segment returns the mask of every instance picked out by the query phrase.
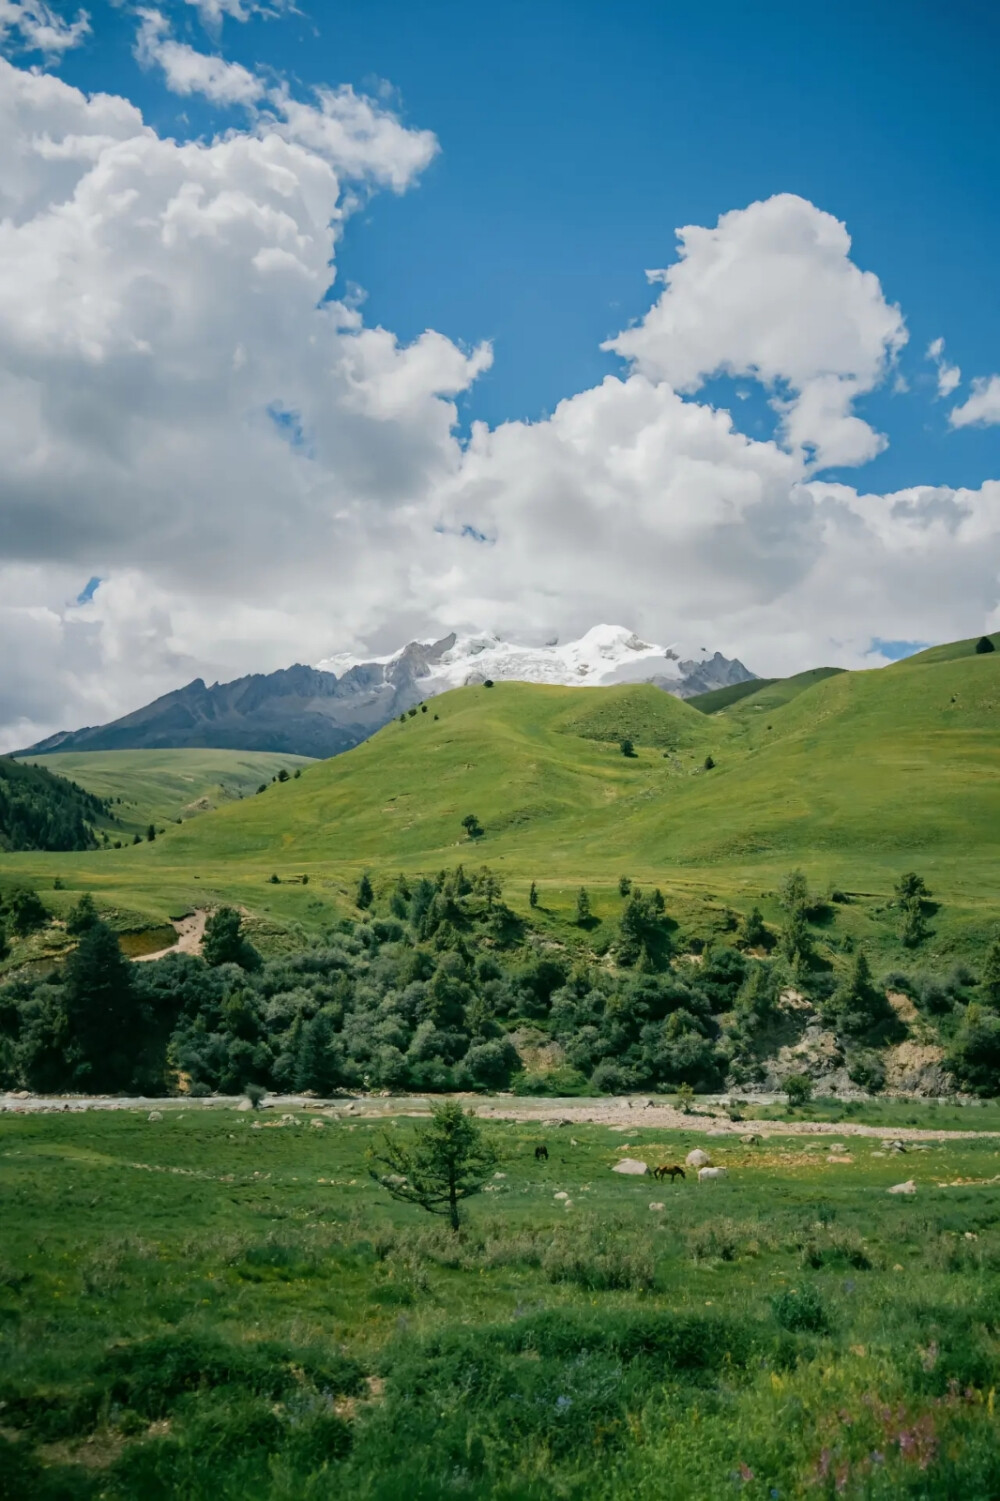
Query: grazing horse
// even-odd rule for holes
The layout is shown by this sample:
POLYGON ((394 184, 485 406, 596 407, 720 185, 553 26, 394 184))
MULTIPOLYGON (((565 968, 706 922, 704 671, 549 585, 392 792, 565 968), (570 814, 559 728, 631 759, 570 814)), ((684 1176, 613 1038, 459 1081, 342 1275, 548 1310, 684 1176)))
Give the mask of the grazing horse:
POLYGON ((686 1175, 683 1168, 677 1165, 662 1165, 655 1168, 653 1175, 655 1179, 663 1180, 669 1177, 673 1183, 677 1178, 686 1179, 686 1175))
POLYGON ((536 1146, 534 1153, 535 1159, 537 1161, 545 1159, 547 1162, 549 1155, 546 1145, 544 1143, 536 1146))

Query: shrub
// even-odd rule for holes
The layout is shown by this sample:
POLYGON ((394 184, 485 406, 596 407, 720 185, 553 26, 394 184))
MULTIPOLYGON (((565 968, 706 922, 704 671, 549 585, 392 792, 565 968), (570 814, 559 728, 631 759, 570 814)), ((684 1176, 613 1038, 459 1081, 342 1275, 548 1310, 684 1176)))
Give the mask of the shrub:
POLYGON ((636 754, 633 741, 628 737, 623 737, 619 743, 619 748, 623 756, 627 758, 634 758, 636 754))
POLYGON ((831 1329, 830 1319, 825 1305, 817 1289, 809 1283, 800 1289, 785 1289, 772 1299, 772 1314, 780 1327, 791 1333, 804 1333, 827 1334, 831 1329))
POLYGON ((803 1074, 789 1075, 785 1080, 783 1088, 790 1108, 795 1108, 807 1104, 812 1097, 813 1083, 809 1076, 803 1074))
POLYGON ((990 637, 984 635, 977 642, 975 648, 975 654, 988 654, 995 651, 995 647, 990 637))

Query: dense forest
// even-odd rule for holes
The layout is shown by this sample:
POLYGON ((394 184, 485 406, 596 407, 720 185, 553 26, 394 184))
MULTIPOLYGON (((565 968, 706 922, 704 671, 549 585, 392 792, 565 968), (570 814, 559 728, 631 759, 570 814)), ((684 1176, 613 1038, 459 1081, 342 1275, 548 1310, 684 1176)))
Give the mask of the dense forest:
MULTIPOLYGON (((503 902, 500 881, 486 868, 470 877, 461 867, 431 880, 399 881, 376 898, 366 878, 358 891, 359 918, 343 920, 313 947, 265 961, 249 942, 234 909, 222 908, 208 921, 203 958, 178 952, 150 965, 131 965, 86 895, 67 923, 78 945, 60 970, 14 976, 0 990, 0 1086, 41 1090, 172 1092, 181 1084, 194 1094, 235 1093, 252 1086, 282 1091, 506 1089, 568 1093, 753 1087, 774 1051, 781 993, 792 983, 806 993, 835 1038, 857 1087, 877 1091, 884 1081, 879 1051, 906 1033, 860 950, 838 974, 816 961, 808 926, 809 896, 798 874, 786 882, 784 929, 774 934, 751 912, 727 941, 676 962, 678 936, 659 892, 628 891, 613 946, 602 956, 543 941, 503 902), (565 1062, 546 1076, 526 1070, 517 1045, 526 1028, 558 1044, 565 1062)), ((963 969, 944 978, 890 977, 939 1028, 953 1076, 965 1090, 992 1095, 1000 1086, 1000 944, 992 945, 979 979, 963 969)))
POLYGON ((97 842, 93 830, 94 821, 110 817, 106 802, 67 779, 45 769, 19 762, 9 757, 0 757, 0 851, 74 851, 94 848, 97 842))

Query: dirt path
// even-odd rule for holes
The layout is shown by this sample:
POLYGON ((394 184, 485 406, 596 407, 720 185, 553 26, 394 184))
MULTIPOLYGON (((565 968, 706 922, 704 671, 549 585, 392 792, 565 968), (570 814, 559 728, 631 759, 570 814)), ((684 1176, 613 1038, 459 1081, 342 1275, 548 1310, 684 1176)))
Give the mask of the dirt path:
POLYGON ((201 954, 208 913, 206 909, 198 909, 191 914, 172 923, 178 934, 178 941, 169 947, 137 957, 133 962, 145 962, 159 959, 169 954, 180 952, 196 955, 201 954))
MULTIPOLYGON (((459 1095, 461 1102, 484 1120, 511 1121, 542 1126, 547 1133, 585 1124, 600 1125, 621 1134, 623 1150, 630 1134, 640 1130, 679 1131, 737 1145, 745 1134, 766 1138, 779 1136, 882 1139, 918 1142, 972 1139, 1000 1139, 1000 1131, 880 1126, 851 1122, 830 1123, 820 1120, 730 1122, 726 1116, 701 1113, 686 1115, 671 1106, 640 1098, 607 1097, 595 1100, 516 1099, 508 1096, 459 1095)), ((34 1096, 25 1091, 0 1094, 0 1112, 12 1112, 154 1109, 162 1111, 237 1107, 241 1104, 241 1096, 171 1097, 105 1097, 73 1095, 34 1096)), ((261 1111, 305 1110, 351 1121, 384 1120, 394 1117, 418 1118, 429 1114, 435 1099, 425 1096, 363 1096, 322 1099, 309 1096, 268 1094, 261 1111)))
POLYGON ((533 1109, 520 1101, 484 1102, 475 1108, 479 1118, 537 1123, 551 1128, 587 1124, 602 1125, 626 1133, 640 1129, 681 1130, 739 1142, 742 1136, 755 1135, 760 1137, 829 1135, 834 1138, 862 1137, 907 1141, 1000 1137, 1000 1131, 951 1130, 894 1126, 875 1126, 852 1122, 746 1120, 732 1123, 727 1117, 684 1113, 672 1107, 644 1100, 633 1101, 617 1097, 612 1099, 586 1102, 560 1101, 558 1113, 544 1109, 545 1101, 532 1102, 533 1109))

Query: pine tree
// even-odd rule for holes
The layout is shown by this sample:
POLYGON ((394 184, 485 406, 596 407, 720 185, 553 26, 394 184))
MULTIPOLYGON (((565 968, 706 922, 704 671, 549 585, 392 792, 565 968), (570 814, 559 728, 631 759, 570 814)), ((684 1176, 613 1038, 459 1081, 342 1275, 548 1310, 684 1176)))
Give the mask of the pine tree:
POLYGON ((984 996, 991 1006, 1000 1009, 1000 934, 992 940, 984 960, 980 982, 980 986, 984 996))
POLYGON ((533 909, 537 908, 538 904, 538 895, 536 882, 532 880, 529 892, 529 906, 533 909))
POLYGON ((431 1121, 418 1129, 413 1144, 398 1138, 402 1133, 384 1135, 381 1151, 368 1153, 369 1175, 395 1198, 448 1218, 453 1232, 460 1229, 459 1203, 481 1191, 499 1161, 495 1149, 471 1114, 465 1114, 457 1102, 451 1101, 433 1108, 431 1121))
POLYGON ((79 1082, 85 1082, 89 1090, 120 1090, 128 1086, 141 1054, 147 1017, 134 992, 130 963, 121 952, 117 937, 106 924, 98 920, 89 926, 66 963, 64 988, 68 1041, 77 1066, 79 1082))
POLYGON ((332 1094, 341 1082, 340 1058, 336 1035, 331 1018, 326 1011, 320 1010, 305 1026, 301 1036, 296 1063, 295 1086, 296 1090, 311 1090, 324 1097, 332 1094))
POLYGON ((579 926, 585 926, 590 922, 592 915, 590 900, 586 888, 581 887, 577 896, 575 923, 579 926))
POLYGON ((363 910, 370 908, 374 899, 374 892, 368 872, 364 872, 360 880, 357 892, 356 905, 363 910))
POLYGON ((240 914, 232 907, 222 907, 210 916, 206 925, 202 952, 206 963, 213 967, 229 963, 236 964, 248 971, 260 969, 262 962, 260 955, 244 936, 241 930, 242 920, 240 914))

